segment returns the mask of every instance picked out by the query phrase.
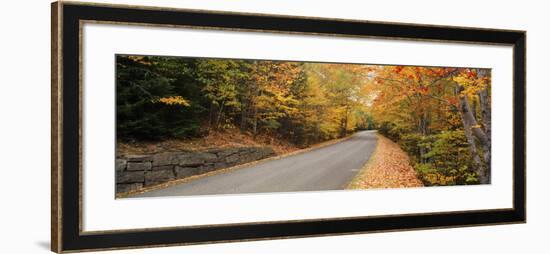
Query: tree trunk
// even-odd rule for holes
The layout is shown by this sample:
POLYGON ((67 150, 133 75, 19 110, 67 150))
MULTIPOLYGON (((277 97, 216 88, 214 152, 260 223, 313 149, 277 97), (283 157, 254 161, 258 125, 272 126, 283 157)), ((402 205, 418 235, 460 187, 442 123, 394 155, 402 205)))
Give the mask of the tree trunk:
POLYGON ((478 114, 478 100, 476 100, 475 97, 472 101, 472 112, 474 116, 479 123, 480 120, 478 114))
POLYGON ((219 124, 223 115, 223 112, 225 104, 225 99, 221 102, 221 106, 219 108, 219 112, 218 110, 215 124, 215 128, 217 129, 219 128, 219 124))
POLYGON ((340 132, 339 137, 342 138, 345 136, 347 127, 346 124, 347 126, 347 116, 345 116, 345 117, 341 119, 340 128, 340 132))
POLYGON ((479 176, 480 183, 485 184, 490 183, 490 177, 489 173, 490 169, 490 146, 489 141, 486 134, 480 126, 477 121, 471 108, 470 107, 467 96, 461 95, 460 93, 464 88, 459 85, 457 94, 458 94, 460 103, 459 110, 461 115, 465 133, 465 135, 470 146, 470 150, 477 167, 477 172, 479 176), (475 143, 474 136, 480 144, 483 152, 483 161, 480 160, 476 142, 475 143))
POLYGON ((215 104, 212 102, 210 102, 209 116, 208 123, 208 128, 211 129, 213 124, 213 120, 215 111, 215 104))
POLYGON ((258 110, 256 106, 253 108, 252 121, 252 128, 253 136, 256 137, 257 133, 258 118, 257 113, 258 115, 258 110))
POLYGON ((487 142, 486 146, 487 148, 484 152, 484 160, 488 163, 487 167, 489 167, 488 174, 490 174, 491 148, 491 119, 490 104, 488 92, 488 88, 481 91, 479 95, 482 120, 483 129, 485 133, 487 138, 487 142))
POLYGON ((243 102, 242 105, 241 109, 240 130, 241 132, 245 132, 246 130, 246 128, 248 108, 247 104, 243 102))
MULTIPOLYGON (((428 134, 428 117, 426 112, 424 112, 420 118, 419 121, 419 131, 422 136, 422 137, 426 137, 428 134)), ((419 147, 419 155, 420 161, 421 163, 425 163, 427 162, 424 156, 427 152, 425 147, 419 147)))
POLYGON ((484 129, 487 134, 489 141, 491 138, 491 109, 489 95, 489 88, 485 88, 485 89, 479 92, 479 96, 481 113, 482 120, 484 129))
MULTIPOLYGON (((484 159, 487 163, 488 170, 487 172, 490 178, 491 168, 490 162, 491 160, 491 112, 490 89, 490 83, 485 88, 479 92, 479 95, 481 114, 481 118, 483 129, 486 135, 487 139, 487 148, 484 152, 484 159)), ((489 76, 489 70, 483 69, 479 69, 477 72, 479 78, 485 78, 489 76)))
POLYGON ((345 106, 344 116, 341 120, 340 128, 340 138, 342 138, 346 136, 347 132, 348 117, 349 113, 349 106, 345 106))
POLYGON ((481 160, 477 150, 476 144, 469 124, 467 122, 463 116, 462 120, 464 128, 465 135, 468 143, 469 143, 470 151, 476 167, 476 171, 480 177, 480 183, 485 183, 481 180, 481 176, 485 174, 481 160))

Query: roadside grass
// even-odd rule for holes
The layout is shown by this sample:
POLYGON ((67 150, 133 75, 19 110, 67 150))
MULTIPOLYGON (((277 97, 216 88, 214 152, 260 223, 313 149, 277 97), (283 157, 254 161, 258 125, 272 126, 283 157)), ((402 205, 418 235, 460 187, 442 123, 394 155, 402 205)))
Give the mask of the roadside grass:
POLYGON ((380 134, 377 134, 378 139, 377 146, 370 158, 360 171, 345 189, 364 189, 387 188, 396 188, 419 187, 423 186, 422 182, 418 178, 414 169, 409 163, 409 157, 397 144, 380 134))

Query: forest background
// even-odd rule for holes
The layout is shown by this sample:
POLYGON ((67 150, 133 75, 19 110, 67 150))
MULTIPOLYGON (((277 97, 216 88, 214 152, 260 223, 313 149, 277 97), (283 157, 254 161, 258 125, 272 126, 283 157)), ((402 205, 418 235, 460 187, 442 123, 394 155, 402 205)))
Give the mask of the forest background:
POLYGON ((215 140, 228 143, 236 135, 269 145, 298 148, 308 147, 323 141, 344 137, 359 130, 376 129, 383 135, 398 143, 409 156, 410 163, 425 186, 490 183, 491 135, 491 70, 475 68, 404 66, 292 62, 285 61, 217 59, 174 57, 118 55, 116 59, 117 95, 117 153, 154 144, 172 142, 189 144, 195 142, 200 147, 206 144, 204 140, 215 140))

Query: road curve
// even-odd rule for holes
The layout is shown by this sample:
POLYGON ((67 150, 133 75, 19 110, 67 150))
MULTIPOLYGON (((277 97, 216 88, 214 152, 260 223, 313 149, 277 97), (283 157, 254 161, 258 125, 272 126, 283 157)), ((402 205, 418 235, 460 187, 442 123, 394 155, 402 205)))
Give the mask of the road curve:
POLYGON ((323 190, 343 190, 370 157, 376 146, 377 140, 376 131, 363 131, 355 134, 350 138, 341 142, 306 152, 257 164, 249 167, 215 175, 205 177, 165 188, 131 196, 134 197, 149 197, 224 194, 249 193, 276 192, 316 191, 323 190))

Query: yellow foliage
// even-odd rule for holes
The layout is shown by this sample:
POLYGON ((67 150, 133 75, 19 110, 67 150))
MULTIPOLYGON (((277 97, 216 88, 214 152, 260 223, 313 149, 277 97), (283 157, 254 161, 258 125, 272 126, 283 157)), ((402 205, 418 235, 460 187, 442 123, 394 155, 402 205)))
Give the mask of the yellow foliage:
POLYGON ((457 76, 453 77, 453 80, 463 87, 464 89, 461 94, 466 95, 471 98, 473 96, 474 96, 480 91, 484 89, 488 86, 489 86, 489 81, 487 77, 483 77, 479 78, 468 73, 469 72, 466 72, 462 73, 457 76))
POLYGON ((167 96, 169 97, 164 97, 152 100, 153 103, 162 103, 166 105, 178 105, 187 107, 191 105, 190 104, 189 101, 185 99, 181 96, 167 96))
POLYGON ((140 63, 146 65, 148 65, 149 66, 153 64, 149 61, 148 61, 146 57, 142 56, 128 56, 128 59, 132 60, 132 61, 140 63))
POLYGON ((453 185, 456 181, 457 176, 447 176, 440 173, 434 172, 435 173, 430 173, 423 175, 424 180, 432 184, 433 185, 438 185, 442 186, 449 185, 453 185))

